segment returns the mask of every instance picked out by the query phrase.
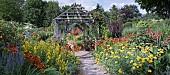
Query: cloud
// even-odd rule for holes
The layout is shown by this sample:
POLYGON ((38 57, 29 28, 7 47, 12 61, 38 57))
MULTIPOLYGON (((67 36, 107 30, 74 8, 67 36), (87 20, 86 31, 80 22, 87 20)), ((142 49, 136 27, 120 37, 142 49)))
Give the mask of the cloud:
POLYGON ((82 5, 84 7, 86 8, 84 9, 91 10, 95 8, 96 8, 97 3, 101 5, 102 5, 105 10, 106 11, 107 11, 111 8, 113 4, 117 6, 119 8, 123 7, 124 5, 128 5, 133 4, 138 6, 138 8, 143 15, 144 13, 145 15, 146 11, 141 9, 139 5, 136 3, 135 4, 135 0, 45 0, 48 1, 58 1, 60 6, 69 5, 74 4, 72 3, 77 3, 82 5))

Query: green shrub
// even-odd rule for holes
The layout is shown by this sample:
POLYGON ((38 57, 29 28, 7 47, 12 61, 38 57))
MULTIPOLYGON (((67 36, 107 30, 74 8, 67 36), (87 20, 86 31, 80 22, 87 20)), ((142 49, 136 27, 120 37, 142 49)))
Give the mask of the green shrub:
POLYGON ((125 30, 122 31, 122 35, 125 36, 127 34, 136 33, 142 29, 143 28, 137 27, 133 27, 131 28, 127 27, 123 29, 125 30))
POLYGON ((124 27, 132 27, 132 22, 126 22, 124 25, 124 27))

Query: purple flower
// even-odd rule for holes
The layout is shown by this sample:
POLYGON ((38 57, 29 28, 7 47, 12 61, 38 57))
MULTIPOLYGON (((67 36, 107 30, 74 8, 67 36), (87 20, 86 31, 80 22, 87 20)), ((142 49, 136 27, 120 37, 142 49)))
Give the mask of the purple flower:
POLYGON ((55 36, 54 34, 51 38, 52 41, 55 37, 55 36))
POLYGON ((8 57, 7 59, 7 63, 11 61, 11 57, 8 57))
POLYGON ((0 60, 0 66, 2 66, 2 60, 0 60))

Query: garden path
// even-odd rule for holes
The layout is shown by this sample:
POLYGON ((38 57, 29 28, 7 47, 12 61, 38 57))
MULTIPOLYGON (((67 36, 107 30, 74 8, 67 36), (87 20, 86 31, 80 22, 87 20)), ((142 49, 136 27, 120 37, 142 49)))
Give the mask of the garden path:
POLYGON ((92 57, 92 52, 90 51, 77 51, 75 54, 75 56, 79 57, 79 59, 81 66, 80 74, 78 75, 111 75, 104 69, 103 67, 102 69, 100 64, 96 64, 93 55, 92 57))

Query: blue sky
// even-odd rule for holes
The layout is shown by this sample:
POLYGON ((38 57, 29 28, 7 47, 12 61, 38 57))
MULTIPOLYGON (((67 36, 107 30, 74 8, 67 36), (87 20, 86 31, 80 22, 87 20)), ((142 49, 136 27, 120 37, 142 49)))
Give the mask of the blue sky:
POLYGON ((147 12, 144 10, 142 10, 138 4, 139 3, 135 3, 135 0, 45 0, 48 1, 58 1, 60 6, 68 5, 72 5, 71 4, 76 2, 76 3, 80 4, 84 7, 86 8, 84 9, 90 10, 94 9, 96 7, 97 3, 101 5, 102 5, 106 12, 107 11, 111 8, 111 7, 113 4, 117 6, 119 8, 123 7, 125 5, 130 5, 131 4, 139 6, 138 7, 138 8, 142 14, 145 14, 147 12))

